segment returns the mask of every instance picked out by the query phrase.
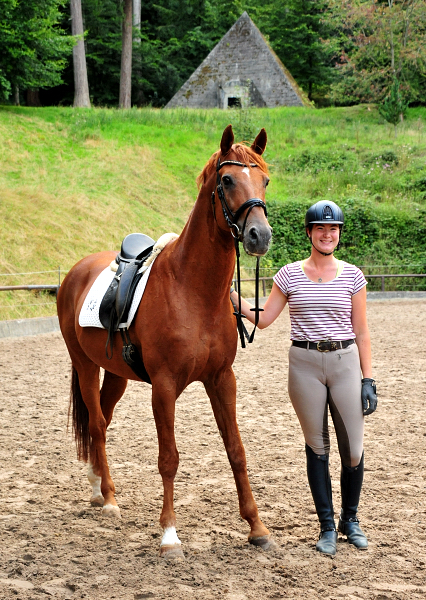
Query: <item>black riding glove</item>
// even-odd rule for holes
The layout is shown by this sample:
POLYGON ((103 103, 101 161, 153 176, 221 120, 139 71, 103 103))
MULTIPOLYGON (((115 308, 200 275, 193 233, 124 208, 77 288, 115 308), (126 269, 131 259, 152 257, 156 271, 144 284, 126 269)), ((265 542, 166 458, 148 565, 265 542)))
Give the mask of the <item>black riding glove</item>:
POLYGON ((364 416, 368 415, 372 413, 376 410, 377 406, 377 402, 376 387, 374 379, 368 378, 363 378, 362 380, 361 401, 362 399, 363 414, 364 416))

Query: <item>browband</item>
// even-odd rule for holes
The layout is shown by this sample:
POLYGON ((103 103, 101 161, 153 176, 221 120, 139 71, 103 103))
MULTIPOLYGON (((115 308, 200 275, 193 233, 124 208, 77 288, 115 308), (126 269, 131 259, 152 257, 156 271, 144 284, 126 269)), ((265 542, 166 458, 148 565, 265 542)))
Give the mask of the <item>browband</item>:
MULTIPOLYGON (((219 158, 219 160, 216 168, 216 172, 220 170, 222 166, 227 165, 235 165, 244 167, 248 166, 244 163, 243 163, 236 161, 229 160, 221 163, 219 158)), ((254 163, 250 163, 250 167, 255 168, 253 167, 258 167, 258 165, 254 163)))

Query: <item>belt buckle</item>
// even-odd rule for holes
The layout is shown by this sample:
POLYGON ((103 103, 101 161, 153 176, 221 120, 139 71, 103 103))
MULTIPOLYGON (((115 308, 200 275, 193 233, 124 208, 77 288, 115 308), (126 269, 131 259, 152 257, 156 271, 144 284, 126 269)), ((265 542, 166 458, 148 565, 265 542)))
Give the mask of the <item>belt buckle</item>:
POLYGON ((317 344, 317 350, 321 352, 325 352, 334 351, 338 349, 337 342, 329 340, 322 340, 324 341, 319 341, 317 344), (319 346, 322 344, 328 344, 330 345, 329 349, 324 348, 324 349, 319 346))

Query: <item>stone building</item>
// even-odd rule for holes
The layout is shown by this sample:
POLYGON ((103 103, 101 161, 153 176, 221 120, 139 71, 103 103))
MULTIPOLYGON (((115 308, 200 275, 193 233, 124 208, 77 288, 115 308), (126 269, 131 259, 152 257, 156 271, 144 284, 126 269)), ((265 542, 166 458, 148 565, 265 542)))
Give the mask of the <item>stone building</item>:
POLYGON ((270 47, 261 33, 245 11, 242 15, 191 76, 167 104, 166 108, 182 107, 197 108, 225 108, 239 106, 244 107, 250 105, 260 107, 293 106, 309 105, 309 101, 303 95, 293 78, 270 47))

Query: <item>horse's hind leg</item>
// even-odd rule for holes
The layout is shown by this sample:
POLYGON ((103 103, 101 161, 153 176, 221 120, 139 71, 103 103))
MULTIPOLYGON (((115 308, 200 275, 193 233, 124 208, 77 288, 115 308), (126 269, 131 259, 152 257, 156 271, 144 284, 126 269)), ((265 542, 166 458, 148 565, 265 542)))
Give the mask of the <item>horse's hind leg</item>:
MULTIPOLYGON (((118 376, 105 370, 104 378, 100 394, 100 401, 102 412, 106 422, 106 429, 110 424, 115 406, 124 394, 127 384, 127 379, 118 376)), ((92 463, 89 463, 88 474, 88 478, 92 488, 92 493, 91 502, 92 506, 104 506, 104 498, 101 489, 102 476, 95 474, 92 463)))
POLYGON ((252 493, 248 477, 245 452, 240 435, 236 418, 236 383, 233 371, 229 368, 221 373, 215 375, 214 379, 205 383, 206 392, 209 396, 217 424, 222 437, 235 480, 237 489, 241 517, 249 523, 251 530, 249 536, 249 542, 267 549, 275 545, 268 530, 263 524, 258 514, 258 509, 252 493))
POLYGON ((109 472, 105 449, 106 433, 106 427, 107 423, 101 408, 99 381, 99 367, 88 359, 80 360, 73 360, 72 393, 72 403, 73 425, 77 444, 79 460, 90 460, 92 476, 97 483, 96 477, 101 477, 101 494, 104 499, 103 514, 119 516, 120 512, 114 496, 115 487, 109 472))

